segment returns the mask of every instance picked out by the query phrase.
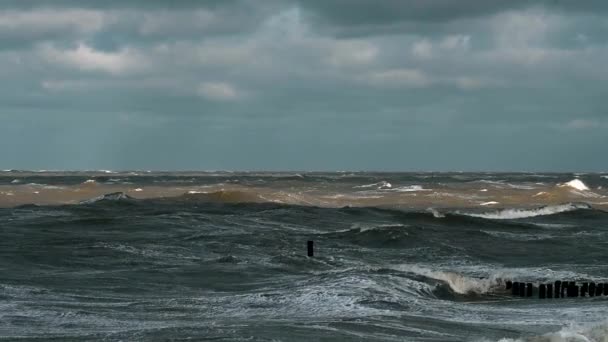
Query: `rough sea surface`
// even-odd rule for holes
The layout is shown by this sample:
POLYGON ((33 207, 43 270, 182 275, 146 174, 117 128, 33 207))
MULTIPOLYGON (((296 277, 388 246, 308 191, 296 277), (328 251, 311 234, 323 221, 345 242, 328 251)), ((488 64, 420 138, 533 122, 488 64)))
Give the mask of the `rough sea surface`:
POLYGON ((547 299, 513 297, 505 288, 506 279, 536 283, 558 280, 608 282, 608 174, 457 173, 354 173, 110 172, 36 172, 8 170, 0 173, 0 339, 76 341, 102 340, 113 341, 215 340, 222 341, 608 341, 608 297, 547 299), (306 240, 315 240, 315 257, 306 257, 306 240))

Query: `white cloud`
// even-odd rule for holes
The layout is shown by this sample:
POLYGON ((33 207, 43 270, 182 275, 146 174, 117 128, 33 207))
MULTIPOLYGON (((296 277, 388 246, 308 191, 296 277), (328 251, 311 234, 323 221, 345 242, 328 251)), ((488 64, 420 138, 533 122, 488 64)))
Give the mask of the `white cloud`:
POLYGON ((427 39, 423 39, 414 43, 412 47, 412 52, 414 56, 423 59, 427 59, 431 57, 432 57, 432 50, 433 46, 432 45, 427 39))
POLYGON ((431 80, 423 71, 416 69, 392 69, 384 71, 374 72, 369 75, 367 79, 372 85, 379 86, 385 86, 392 87, 396 86, 417 87, 426 87, 431 84, 431 80))
POLYGON ((98 51, 84 44, 80 43, 75 49, 61 50, 50 45, 46 45, 41 48, 42 57, 46 60, 53 63, 60 64, 86 71, 100 71, 118 75, 141 70, 145 68, 148 63, 146 57, 131 49, 125 49, 115 52, 110 52, 98 51))
POLYGON ((468 50, 470 43, 470 35, 451 35, 444 38, 439 44, 442 49, 449 50, 468 50))
POLYGON ((198 94, 206 98, 211 100, 222 101, 232 101, 236 100, 240 98, 239 93, 233 85, 223 82, 206 82, 201 84, 200 84, 197 90, 198 94))
POLYGON ((378 48, 369 42, 363 41, 335 41, 330 48, 329 63, 335 66, 349 66, 367 64, 373 62, 378 54, 378 48))

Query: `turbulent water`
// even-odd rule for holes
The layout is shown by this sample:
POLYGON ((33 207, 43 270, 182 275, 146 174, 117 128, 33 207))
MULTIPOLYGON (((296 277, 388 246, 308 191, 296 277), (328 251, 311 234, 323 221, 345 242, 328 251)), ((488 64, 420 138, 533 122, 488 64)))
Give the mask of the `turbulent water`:
POLYGON ((608 297, 550 299, 514 298, 504 290, 506 279, 537 283, 559 280, 608 282, 608 174, 459 173, 276 173, 32 172, 8 170, 0 173, 0 338, 54 340, 124 340, 335 341, 608 341, 608 297), (306 240, 315 240, 315 257, 306 257, 306 240))

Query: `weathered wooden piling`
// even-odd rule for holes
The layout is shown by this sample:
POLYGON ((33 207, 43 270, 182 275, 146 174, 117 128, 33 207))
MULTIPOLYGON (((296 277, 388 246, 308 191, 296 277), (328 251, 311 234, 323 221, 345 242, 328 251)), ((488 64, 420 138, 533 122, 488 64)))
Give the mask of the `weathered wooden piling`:
POLYGON ((555 281, 554 286, 555 284, 555 298, 560 298, 561 288, 561 281, 555 281))
POLYGON ((603 294, 604 296, 608 296, 608 283, 604 283, 604 287, 603 294))
POLYGON ((307 253, 308 257, 313 257, 314 255, 314 242, 312 240, 308 240, 310 241, 307 241, 307 253))
POLYGON ((580 297, 585 297, 585 294, 588 293, 589 289, 589 283, 587 282, 583 282, 585 283, 582 283, 580 295, 582 296, 580 297))
POLYGON ((524 297, 526 294, 526 284, 522 282, 523 283, 519 283, 519 293, 520 297, 524 297))
POLYGON ((596 293, 596 284, 594 282, 590 282, 592 283, 589 283, 589 295, 590 297, 594 297, 596 293))
POLYGON ((596 285, 596 296, 601 296, 603 292, 604 288, 605 285, 602 283, 600 283, 596 285))
POLYGON ((512 285, 512 295, 516 296, 519 295, 519 282, 514 282, 512 285))
POLYGON ((546 285, 544 284, 540 284, 539 289, 539 299, 545 299, 546 297, 546 285))
POLYGON ((527 283, 526 286, 527 289, 526 294, 527 297, 532 297, 533 295, 533 284, 531 283, 527 283))
POLYGON ((547 298, 552 299, 553 297, 553 284, 547 284, 547 298))
POLYGON ((578 287, 577 287, 575 282, 572 281, 568 283, 568 297, 577 297, 578 295, 578 287))
POLYGON ((512 289, 513 285, 512 281, 507 281, 506 284, 506 290, 512 289))

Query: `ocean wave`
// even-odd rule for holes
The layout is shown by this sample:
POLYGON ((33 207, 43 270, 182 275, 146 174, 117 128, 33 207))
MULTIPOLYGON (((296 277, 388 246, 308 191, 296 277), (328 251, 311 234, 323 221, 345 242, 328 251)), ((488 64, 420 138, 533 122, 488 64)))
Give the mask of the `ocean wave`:
POLYGON ((274 202, 278 201, 270 201, 259 194, 253 192, 249 192, 237 190, 218 190, 220 191, 206 192, 191 191, 176 198, 179 200, 194 201, 220 203, 251 203, 274 202))
POLYGON ((447 284, 454 293, 465 295, 476 294, 477 295, 500 291, 504 286, 505 281, 504 275, 500 273, 496 273, 487 278, 475 278, 454 272, 438 270, 434 270, 414 265, 401 265, 398 269, 401 271, 409 272, 429 278, 441 281, 447 284))
POLYGON ((568 187, 581 191, 588 191, 589 189, 589 187, 579 179, 574 179, 570 181, 562 184, 560 184, 557 186, 564 187, 568 187))
POLYGON ((499 202, 493 201, 490 201, 486 202, 480 203, 481 206, 496 205, 500 203, 499 202))
POLYGON ((390 189, 392 188, 392 184, 386 181, 379 181, 381 182, 356 186, 352 187, 354 188, 369 188, 386 189, 390 189))
POLYGON ((586 326, 571 326, 565 327, 556 332, 548 333, 543 335, 520 339, 501 339, 497 342, 577 342, 608 341, 608 321, 604 321, 604 322, 586 326))
POLYGON ((412 185, 408 186, 405 186, 399 187, 392 189, 393 191, 400 192, 409 192, 428 191, 433 191, 430 189, 426 189, 419 185, 412 185))
POLYGON ((534 217, 539 216, 553 215, 555 214, 584 209, 593 209, 590 205, 583 203, 566 203, 568 204, 546 206, 532 209, 505 209, 493 212, 479 213, 464 213, 458 212, 458 214, 473 217, 498 220, 503 219, 517 219, 534 217))
POLYGON ((122 192, 116 192, 114 193, 105 194, 100 196, 99 196, 86 200, 79 202, 79 204, 90 204, 97 203, 103 201, 118 201, 131 200, 135 199, 122 192))

